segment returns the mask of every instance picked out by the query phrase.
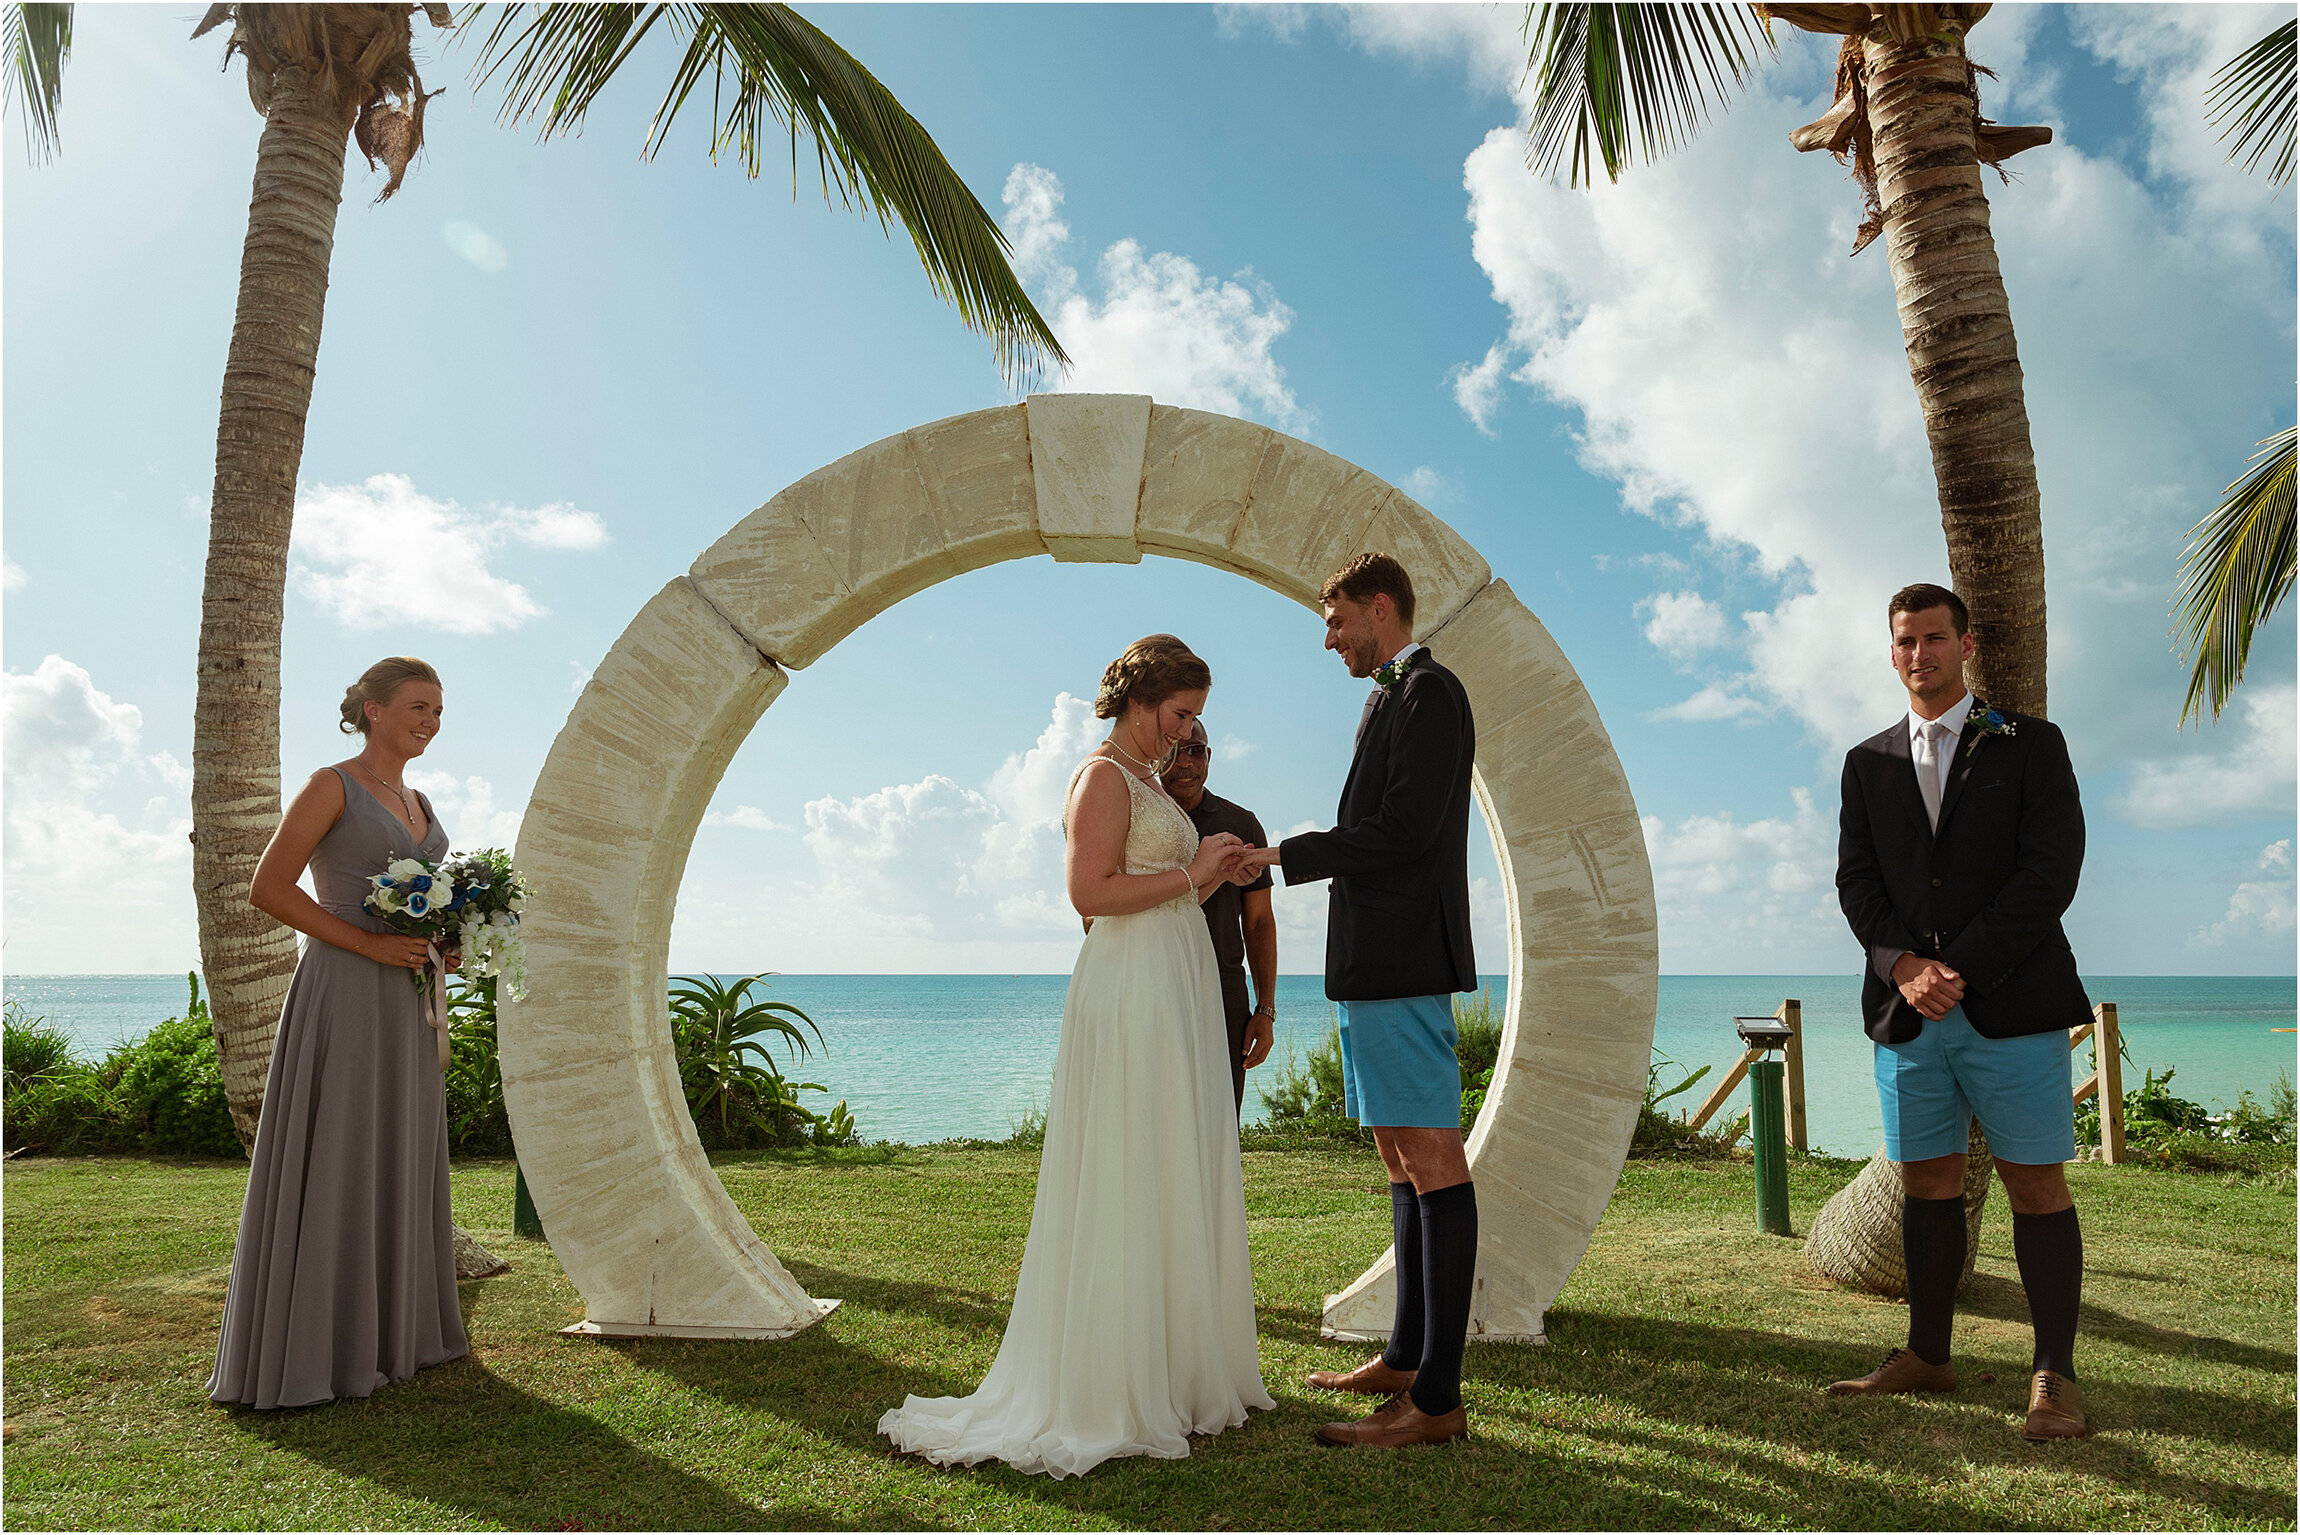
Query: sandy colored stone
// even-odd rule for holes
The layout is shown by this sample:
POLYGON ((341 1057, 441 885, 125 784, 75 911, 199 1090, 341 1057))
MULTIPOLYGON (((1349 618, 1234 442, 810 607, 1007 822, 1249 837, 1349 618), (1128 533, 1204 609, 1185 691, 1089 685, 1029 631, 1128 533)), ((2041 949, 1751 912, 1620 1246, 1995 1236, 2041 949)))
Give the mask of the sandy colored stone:
MULTIPOLYGON (((803 666, 902 596, 982 564, 1049 551, 1059 560, 1138 560, 1142 549, 1229 569, 1313 607, 1320 583, 1356 552, 1385 548, 1415 573, 1421 634, 1465 683, 1480 725, 1477 795, 1495 832, 1508 912, 1511 988, 1500 1059, 1468 1151, 1479 1183, 1483 1238, 1472 1330, 1484 1338, 1531 1338, 1586 1245, 1617 1179, 1643 1090, 1657 998, 1657 940, 1651 873, 1630 788, 1592 701, 1553 638, 1445 523, 1358 466, 1260 425, 1129 396, 1055 395, 929 424, 869 446, 794 484, 732 529, 640 612, 579 698, 535 785, 517 856, 537 888, 527 917, 533 996, 504 1006, 501 1035, 507 1099, 535 1200, 555 1250, 600 1327, 796 1330, 821 1314, 729 1202, 697 1140, 675 1069, 665 995, 669 925, 691 840, 729 759, 786 680, 780 666, 803 666)), ((1327 1308, 1328 1330, 1374 1335, 1388 1328, 1392 1276, 1386 1254, 1327 1308)))
POLYGON ((1026 401, 1032 464, 1036 485, 1039 532, 1056 561, 1137 563, 1142 555, 1135 534, 1151 405, 1148 395, 1041 394, 1026 401))
POLYGON ((816 1314, 803 1291, 755 1236, 724 1192, 701 1149, 678 1084, 663 983, 671 915, 691 839, 727 761, 785 681, 682 577, 651 598, 600 665, 555 742, 532 793, 515 858, 534 886, 525 923, 532 993, 502 1005, 499 1032, 507 1105, 531 1192, 555 1252, 596 1321, 779 1327, 816 1314))

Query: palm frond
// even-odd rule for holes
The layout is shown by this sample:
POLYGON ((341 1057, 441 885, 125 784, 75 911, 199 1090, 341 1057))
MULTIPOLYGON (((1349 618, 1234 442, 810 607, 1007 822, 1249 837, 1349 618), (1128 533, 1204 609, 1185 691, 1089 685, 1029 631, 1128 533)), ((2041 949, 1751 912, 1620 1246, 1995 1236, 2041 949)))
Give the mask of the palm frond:
POLYGON ((824 199, 874 215, 889 234, 897 220, 912 239, 931 285, 973 330, 991 337, 1001 375, 1017 388, 1070 361, 1011 268, 1005 234, 921 126, 868 70, 786 4, 514 4, 501 9, 485 39, 475 71, 482 84, 502 72, 506 122, 540 118, 544 136, 572 131, 631 54, 659 23, 687 42, 650 123, 641 153, 656 154, 681 110, 706 79, 711 90, 712 155, 732 150, 750 176, 758 176, 768 144, 788 141, 795 188, 801 134, 813 140, 824 199))
POLYGON ((1529 129, 1528 159, 1536 173, 1554 177, 1562 163, 1569 166, 1572 186, 1593 184, 1592 155, 1614 181, 1635 156, 1652 162, 1688 141, 1712 110, 1720 110, 1775 46, 1765 24, 1750 6, 1738 4, 1540 4, 1529 5, 1524 29, 1536 91, 1529 129))
POLYGON ((74 7, 69 4, 7 4, 0 22, 9 59, 5 85, 6 106, 26 114, 27 153, 36 163, 54 152, 59 144, 57 113, 61 97, 62 74, 71 50, 74 7))
POLYGON ((2176 631, 2193 672, 2180 723, 2209 711, 2217 719, 2242 677, 2254 635, 2291 595, 2295 582, 2295 429, 2288 428, 2261 443, 2246 476, 2228 488, 2220 505, 2192 529, 2175 604, 2176 631))
POLYGON ((2209 122, 2222 128, 2222 140, 2236 135, 2228 156, 2252 171, 2272 152, 2275 156, 2268 173, 2272 185, 2289 182, 2294 170, 2296 126, 2296 34, 2300 25, 2287 19, 2216 72, 2208 92, 2209 122))

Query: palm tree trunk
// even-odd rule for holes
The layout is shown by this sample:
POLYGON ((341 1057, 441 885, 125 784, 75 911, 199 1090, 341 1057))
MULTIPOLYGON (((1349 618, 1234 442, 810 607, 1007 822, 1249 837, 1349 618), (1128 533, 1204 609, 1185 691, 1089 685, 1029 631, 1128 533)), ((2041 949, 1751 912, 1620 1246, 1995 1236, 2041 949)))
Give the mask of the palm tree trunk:
POLYGON ((1991 229, 1977 152, 1977 103, 1962 35, 1958 31, 1903 43, 1879 26, 1862 38, 1864 80, 1886 241, 1910 366, 1932 454, 1952 582, 1971 609, 1977 648, 1966 677, 1973 694, 2001 707, 2042 716, 2046 707, 2046 607, 2039 493, 2015 335, 1991 229))
POLYGON ((252 873, 280 818, 280 652, 285 576, 297 479, 319 344, 350 126, 332 92, 306 67, 291 64, 274 75, 257 156, 235 318, 223 381, 197 669, 192 798, 195 887, 203 969, 208 979, 223 1083, 243 1148, 253 1147, 276 1025, 297 955, 293 932, 248 904, 252 873))

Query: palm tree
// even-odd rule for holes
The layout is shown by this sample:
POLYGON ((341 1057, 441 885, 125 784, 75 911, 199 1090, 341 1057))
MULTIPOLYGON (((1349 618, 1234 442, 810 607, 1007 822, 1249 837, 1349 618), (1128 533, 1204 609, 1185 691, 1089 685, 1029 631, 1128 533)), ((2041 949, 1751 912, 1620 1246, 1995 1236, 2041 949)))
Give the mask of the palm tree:
POLYGON ((6 100, 11 109, 19 105, 26 116, 27 149, 35 162, 54 152, 58 143, 56 112, 60 101, 62 74, 71 46, 73 10, 69 4, 23 4, 7 6, 0 24, 6 30, 3 45, 7 54, 6 100))
POLYGON ((2045 598, 2039 497, 2014 332, 1990 228, 1980 169, 2051 139, 2046 127, 2003 127, 1981 117, 1965 35, 1989 5, 1760 4, 1536 4, 1528 8, 1527 32, 1536 87, 1528 154, 1535 171, 1590 182, 1593 157, 1614 180, 1634 157, 1657 158, 1685 141, 1773 49, 1770 20, 1842 38, 1831 111, 1790 137, 1799 151, 1825 149, 1851 166, 1866 203, 1853 253, 1884 236, 1911 370, 1932 455, 1953 583, 1971 607, 1977 646, 1967 679, 1976 696, 2039 716, 2046 706, 2045 598))
MULTIPOLYGON (((2228 487, 2219 506, 2192 529, 2173 611, 2192 673, 2180 723, 2209 711, 2216 720, 2243 676, 2255 632, 2282 606, 2295 585, 2295 429, 2289 428, 2259 443, 2249 471, 2228 487)), ((2267 175, 2272 185, 2288 184, 2294 171, 2296 106, 2296 22, 2287 19, 2217 71, 2208 97, 2211 123, 2223 125, 2222 138, 2235 137, 2228 156, 2254 171, 2273 152, 2267 175)))
MULTIPOLYGON (((1965 34, 1991 7, 1983 4, 1533 4, 1526 17, 1535 90, 1528 159, 1544 175, 1568 166, 1575 185, 1590 182, 1593 156, 1614 180, 1635 155, 1656 159, 1687 139, 1772 50, 1771 21, 1842 38, 1830 111, 1790 136, 1798 151, 1825 149, 1851 168, 1865 203, 1852 254, 1884 237, 1911 371, 1931 451, 1953 585, 1970 606, 1977 645, 1966 679, 1974 694, 2023 713, 2046 713, 2046 616, 2040 502, 2015 335, 1989 221, 1981 169, 2051 139, 2049 128, 2000 126, 1979 115, 1977 69, 1966 52, 1965 34)), ((1807 1246, 1814 1265, 1830 1277, 1890 1294, 1902 1291, 1899 1171, 1881 1153, 1815 1217, 1807 1246)), ((1992 1171, 1985 1140, 1975 1126, 1965 1182, 1969 1273, 1992 1171)))
MULTIPOLYGON (((229 25, 226 58, 242 56, 251 100, 263 116, 235 322, 225 368, 199 654, 193 759, 194 885, 227 1095, 244 1143, 253 1144, 272 1034, 295 958, 292 936, 245 903, 252 870, 279 817, 280 640, 286 557, 347 155, 352 146, 389 173, 378 200, 396 190, 422 140, 425 92, 414 61, 413 16, 449 27, 449 7, 434 3, 213 5, 192 35, 229 25)), ((511 6, 485 41, 480 69, 507 71, 505 115, 516 120, 543 108, 545 133, 569 131, 642 39, 657 27, 688 41, 644 145, 651 154, 698 83, 711 82, 715 153, 732 143, 755 175, 771 121, 787 131, 794 156, 802 133, 815 141, 824 190, 910 232, 930 281, 972 329, 988 334, 1009 379, 1067 359, 1008 265, 1005 237, 923 129, 861 64, 785 5, 511 6)))

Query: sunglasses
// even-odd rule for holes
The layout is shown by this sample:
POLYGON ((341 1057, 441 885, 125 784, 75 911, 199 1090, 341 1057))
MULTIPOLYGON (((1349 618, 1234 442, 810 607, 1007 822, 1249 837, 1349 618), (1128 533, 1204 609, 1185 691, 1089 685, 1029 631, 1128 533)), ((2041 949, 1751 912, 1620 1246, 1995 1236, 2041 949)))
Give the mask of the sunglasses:
POLYGON ((1204 743, 1182 743, 1173 748, 1176 758, 1204 759, 1210 755, 1210 747, 1204 743))

